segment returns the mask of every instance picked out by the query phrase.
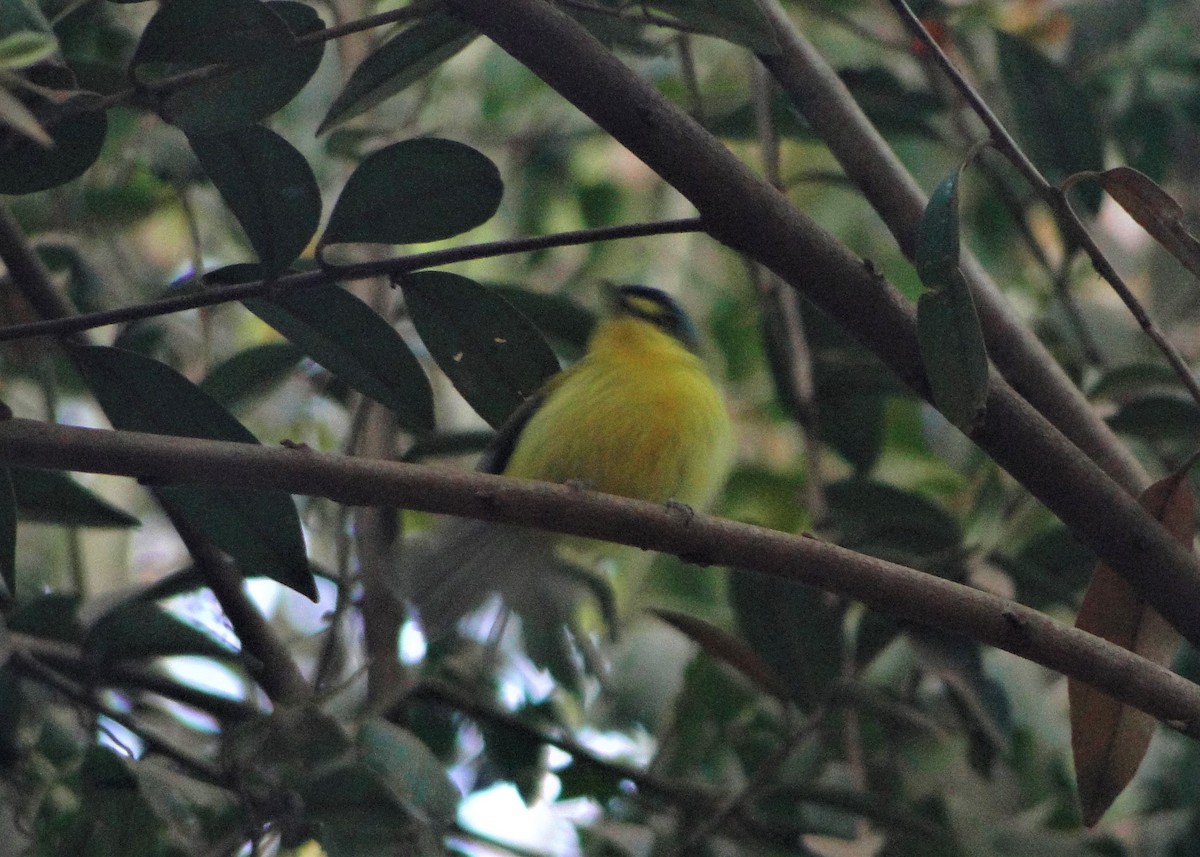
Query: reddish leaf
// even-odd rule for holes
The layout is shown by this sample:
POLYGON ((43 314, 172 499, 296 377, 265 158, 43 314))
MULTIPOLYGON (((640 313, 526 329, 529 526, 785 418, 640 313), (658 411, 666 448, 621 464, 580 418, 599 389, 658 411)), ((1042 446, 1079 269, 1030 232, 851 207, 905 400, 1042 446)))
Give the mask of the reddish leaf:
MULTIPOLYGON (((1094 825, 1134 776, 1147 749, 1155 727, 1154 717, 1122 703, 1082 682, 1070 678, 1068 685, 1074 761, 1082 817, 1086 826, 1094 825)), ((1181 636, 1135 592, 1132 586, 1101 561, 1096 567, 1076 620, 1076 627, 1128 649, 1156 663, 1167 666, 1178 647, 1181 636)), ((1193 536, 1193 500, 1185 469, 1149 486, 1139 501, 1184 545, 1191 548, 1193 536)))
POLYGON ((1100 183, 1113 199, 1169 252, 1196 277, 1200 278, 1200 239, 1190 233, 1183 223, 1184 211, 1175 199, 1149 177, 1129 167, 1119 167, 1097 174, 1100 183))

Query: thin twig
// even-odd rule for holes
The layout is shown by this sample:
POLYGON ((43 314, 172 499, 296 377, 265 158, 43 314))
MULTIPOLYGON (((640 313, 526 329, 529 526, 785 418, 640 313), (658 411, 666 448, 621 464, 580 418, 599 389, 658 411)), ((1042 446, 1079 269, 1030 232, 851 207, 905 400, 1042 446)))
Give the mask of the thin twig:
MULTIPOLYGON (((701 231, 703 227, 698 217, 572 231, 546 236, 496 241, 349 265, 332 265, 322 270, 284 275, 275 280, 261 280, 241 284, 210 286, 205 290, 116 309, 0 328, 0 342, 39 336, 63 336, 90 329, 266 295, 287 292, 345 281, 366 279, 381 276, 396 277, 422 269, 486 258, 609 240, 701 231)), ((4 250, 0 245, 0 260, 4 250)))
POLYGON ((978 93, 947 56, 904 0, 888 0, 910 32, 918 38, 988 130, 995 146, 1016 167, 1042 200, 1050 207, 1065 235, 1085 251, 1098 274, 1112 287, 1143 330, 1163 354, 1196 402, 1200 404, 1200 383, 1181 354, 1168 340, 1107 258, 1072 207, 1065 191, 1049 182, 1036 167, 978 93))

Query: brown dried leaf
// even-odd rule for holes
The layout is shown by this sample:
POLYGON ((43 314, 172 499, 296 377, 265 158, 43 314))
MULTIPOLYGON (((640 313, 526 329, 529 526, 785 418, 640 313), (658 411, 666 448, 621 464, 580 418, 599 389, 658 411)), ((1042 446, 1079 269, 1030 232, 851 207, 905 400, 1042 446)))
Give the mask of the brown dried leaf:
MULTIPOLYGON (((1082 818, 1087 827, 1094 825, 1133 778, 1153 736, 1155 721, 1150 715, 1122 703, 1081 681, 1068 679, 1073 752, 1082 818)), ((1134 591, 1133 587, 1104 563, 1099 561, 1077 617, 1075 626, 1165 666, 1170 662, 1180 642, 1180 635, 1134 591)), ((1155 483, 1143 492, 1140 501, 1185 547, 1193 546, 1193 500, 1185 469, 1155 483)))
POLYGON ((1200 240, 1189 232, 1183 222, 1184 211, 1177 201, 1160 186, 1147 176, 1129 167, 1118 167, 1098 174, 1098 179, 1106 191, 1153 237, 1196 277, 1200 278, 1200 240))

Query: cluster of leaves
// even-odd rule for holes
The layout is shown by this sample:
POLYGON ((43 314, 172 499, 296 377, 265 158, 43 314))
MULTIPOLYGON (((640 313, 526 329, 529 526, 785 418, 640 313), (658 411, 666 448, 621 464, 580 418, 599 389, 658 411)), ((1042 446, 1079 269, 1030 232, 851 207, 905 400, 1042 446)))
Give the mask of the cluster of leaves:
MULTIPOLYGON (((1056 717, 1041 675, 1007 667, 972 642, 902 625, 813 590, 729 570, 696 570, 664 557, 652 569, 649 591, 663 608, 628 627, 616 647, 532 622, 497 650, 467 639, 427 652, 410 695, 386 713, 336 718, 358 691, 351 655, 332 703, 276 698, 270 714, 252 686, 265 666, 171 606, 211 584, 201 562, 127 596, 96 604, 20 561, 16 519, 81 528, 133 528, 139 521, 64 475, 11 469, 0 516, 7 661, 0 671, 0 755, 7 792, 4 823, 37 854, 233 854, 246 843, 318 841, 330 856, 440 852, 464 799, 445 771, 470 795, 510 782, 528 802, 585 798, 603 812, 577 834, 590 855, 719 843, 744 855, 808 854, 820 837, 859 840, 868 821, 887 855, 1122 854, 1115 839, 1080 832, 1063 737, 1042 726, 1056 717), (206 658, 252 689, 234 701, 165 669, 172 655, 206 658), (617 761, 564 736, 654 734, 652 755, 617 761), (550 771, 549 743, 572 757, 550 771), (528 676, 543 667, 554 691, 528 676)), ((501 82, 477 87, 480 116, 455 129, 417 110, 404 135, 361 124, 415 86, 449 116, 454 100, 430 79, 478 36, 439 4, 415 4, 381 23, 402 22, 332 92, 320 72, 328 38, 317 9, 297 0, 175 0, 140 18, 123 6, 0 0, 0 186, 31 235, 69 226, 115 235, 167 215, 198 186, 213 187, 241 231, 214 252, 219 266, 172 286, 170 294, 264 284, 241 304, 282 338, 247 346, 232 333, 246 316, 218 315, 222 359, 196 373, 183 334, 152 322, 124 326, 111 347, 70 342, 58 353, 5 353, 4 389, 14 395, 38 384, 97 403, 114 428, 247 443, 271 391, 303 377, 303 393, 351 413, 359 400, 379 403, 411 440, 409 460, 478 449, 487 434, 450 432, 428 368, 434 363, 485 423, 495 427, 586 341, 592 316, 570 300, 439 271, 393 270, 413 338, 341 284, 358 246, 451 240, 502 215, 518 229, 541 230, 569 215, 597 227, 639 210, 618 181, 585 181, 573 143, 592 132, 516 120, 538 86, 514 68, 488 68, 501 82), (180 130, 155 150, 132 146, 141 128, 180 130), (336 195, 329 176, 349 153, 353 167, 336 195), (298 126, 325 135, 322 152, 299 142, 298 126), (500 151, 513 162, 503 210, 500 151)), ((731 263, 686 274, 713 289, 712 325, 749 433, 775 443, 796 424, 819 429, 837 475, 819 486, 828 510, 817 520, 795 503, 817 474, 759 459, 738 468, 720 505, 723 514, 793 532, 810 528, 846 547, 960 581, 1002 579, 1023 603, 1051 611, 1077 607, 1094 563, 1066 532, 819 313, 805 308, 802 334, 812 354, 813 399, 796 397, 786 331, 771 314, 758 326, 751 290, 714 284, 740 276, 731 263)), ((1200 71, 1192 46, 1174 41, 1179 4, 1163 3, 1120 22, 1143 39, 1125 48, 1104 11, 1078 9, 1071 57, 1054 62, 1036 44, 964 14, 951 18, 964 46, 984 37, 996 45, 995 62, 964 56, 1001 81, 1021 143, 1052 181, 1090 172, 1080 199, 1094 213, 1103 187, 1195 272, 1182 216, 1129 174, 1103 170, 1106 141, 1155 181, 1178 179, 1173 140, 1200 124, 1200 71)), ((922 348, 937 404, 955 425, 970 427, 987 397, 987 363, 973 304, 959 271, 960 220, 991 266, 1022 272, 1021 232, 995 200, 1023 202, 1003 174, 989 194, 965 194, 946 106, 929 85, 913 85, 911 52, 864 43, 841 74, 872 119, 939 185, 921 228, 915 278, 885 238, 851 233, 917 299, 922 348)), ((345 523, 281 493, 154 484, 153 497, 186 541, 215 544, 246 577, 266 577, 312 600, 340 585, 343 606, 358 592, 348 575, 313 574, 319 544, 335 543, 345 523)), ((744 91, 728 58, 774 50, 774 33, 754 0, 660 0, 634 8, 605 0, 563 8, 647 74, 659 73, 677 32, 703 47, 713 92, 744 91)), ((1073 330, 1043 314, 1069 368, 1156 464, 1177 467, 1200 426, 1200 410, 1170 373, 1113 347, 1111 371, 1076 346, 1073 330)), ((122 291, 98 274, 96 246, 45 240, 37 248, 81 311, 109 308, 129 291, 157 289, 167 273, 148 263, 122 291)), ((1148 809, 1177 821, 1160 853, 1198 828, 1191 747, 1159 762, 1148 809)), ((751 100, 738 94, 708 124, 734 146, 756 138, 751 100)), ((807 121, 779 97, 772 112, 790 152, 821 158, 807 121)), ((695 97, 682 70, 658 82, 681 100, 695 97)), ((799 189, 816 206, 845 204, 836 191, 799 189)), ((556 270, 535 253, 524 265, 530 281, 556 270)), ((338 612, 320 635, 334 646, 348 624, 338 612)), ((603 270, 593 253, 571 276, 577 282, 603 270)), ((1116 709, 1114 734, 1146 731, 1116 709)), ((1072 277, 1070 247, 1054 277, 1072 277)))

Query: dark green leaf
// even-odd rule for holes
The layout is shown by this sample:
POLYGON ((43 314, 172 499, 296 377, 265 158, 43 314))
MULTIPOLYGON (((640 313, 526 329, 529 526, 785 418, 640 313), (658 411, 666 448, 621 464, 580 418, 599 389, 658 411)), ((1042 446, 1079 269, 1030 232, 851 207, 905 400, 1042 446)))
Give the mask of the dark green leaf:
POLYGON ((282 137, 262 127, 252 126, 218 135, 190 135, 189 142, 205 172, 213 182, 245 231, 260 260, 265 278, 270 278, 285 270, 307 245, 317 229, 321 213, 320 192, 311 169, 303 156, 282 137))
POLYGON ((1001 558, 1001 563, 1011 576, 1016 586, 1017 597, 1020 602, 1041 610, 1061 605, 1076 606, 1091 577, 1096 561, 1095 555, 1077 541, 1066 527, 1056 524, 1036 534, 1011 558, 1001 558))
POLYGON ((317 131, 320 134, 356 116, 398 93, 427 74, 463 49, 477 34, 475 30, 450 15, 440 12, 434 12, 397 35, 369 56, 357 67, 332 105, 317 131))
POLYGON ((60 103, 29 93, 23 93, 22 99, 52 140, 52 146, 45 146, 18 132, 8 125, 0 124, 0 194, 25 194, 59 186, 81 175, 98 157, 106 136, 107 120, 104 111, 86 109, 86 99, 79 97, 60 103))
POLYGON ((140 525, 138 519, 106 501, 63 473, 37 469, 13 468, 11 472, 13 489, 21 519, 70 526, 109 528, 126 528, 140 525))
MULTIPOLYGON (((1078 172, 1104 170, 1103 136, 1086 93, 1071 79, 1066 69, 1052 62, 1025 40, 1000 32, 997 36, 1000 73, 1011 101, 1021 144, 1049 180, 1057 183, 1078 172)), ((1095 185, 1080 185, 1081 196, 1093 213, 1098 210, 1102 195, 1095 185)))
POLYGON ((294 48, 295 36, 317 31, 324 26, 313 8, 292 0, 264 3, 258 0, 190 0, 185 4, 165 4, 146 26, 130 65, 141 78, 165 78, 217 64, 226 64, 231 68, 205 80, 191 82, 164 92, 157 106, 161 116, 189 133, 219 133, 255 123, 285 106, 311 78, 322 57, 324 42, 294 48))
POLYGON ((1089 398, 1119 401, 1137 397, 1144 397, 1148 390, 1182 390, 1181 378, 1168 366, 1157 364, 1137 363, 1115 368, 1100 377, 1087 391, 1089 398))
POLYGON ((77 596, 57 593, 49 593, 26 603, 21 604, 8 619, 8 628, 13 631, 70 643, 80 643, 83 638, 83 629, 78 617, 78 611, 80 600, 77 596))
POLYGON ((4 584, 6 593, 11 596, 15 593, 16 545, 17 514, 18 510, 11 472, 8 468, 0 468, 0 579, 4 584))
POLYGON ((1153 395, 1127 403, 1112 417, 1108 419, 1109 425, 1116 431, 1135 435, 1154 441, 1172 440, 1193 443, 1200 434, 1200 407, 1190 400, 1170 395, 1153 395))
POLYGON ((400 283, 414 325, 436 361, 468 402, 491 426, 498 427, 559 368, 556 358, 535 327, 500 296, 467 278, 444 272, 419 272, 406 276, 400 283))
POLYGON ((155 603, 142 600, 135 600, 121 605, 103 615, 89 629, 84 644, 85 653, 99 662, 178 655, 195 655, 229 659, 238 657, 238 653, 197 628, 180 620, 155 603))
POLYGON ((868 554, 910 562, 915 559, 954 551, 961 545, 961 533, 958 524, 946 511, 922 496, 884 483, 860 479, 848 479, 826 486, 831 518, 839 544, 868 554))
POLYGON ((648 5, 674 16, 683 22, 701 31, 748 48, 758 54, 773 54, 779 50, 773 27, 755 0, 654 0, 648 5))
MULTIPOLYGON (((77 367, 113 425, 117 429, 245 443, 258 443, 254 436, 208 395, 170 367, 134 353, 107 347, 89 346, 70 349, 77 367)), ((290 496, 280 491, 249 491, 193 486, 159 486, 155 493, 235 559, 246 576, 263 574, 315 600, 317 592, 308 565, 297 510, 290 496)))
POLYGON ((0 4, 0 36, 23 31, 32 31, 50 34, 52 30, 51 25, 39 8, 37 3, 32 0, 6 0, 0 4))
POLYGON ((511 782, 527 805, 533 805, 541 792, 544 777, 547 771, 545 745, 540 739, 526 730, 518 729, 498 721, 480 725, 486 753, 487 769, 483 772, 486 778, 511 782))
POLYGON ((390 145, 368 156, 354 171, 337 200, 321 243, 353 242, 398 244, 437 241, 463 233, 487 221, 498 210, 503 188, 498 169, 486 156, 464 144, 438 138, 419 138, 390 145))
POLYGON ((982 418, 988 392, 988 359, 982 332, 971 291, 959 267, 958 184, 962 167, 952 171, 939 185, 931 197, 920 223, 914 263, 922 282, 931 292, 919 297, 917 314, 919 344, 934 403, 954 425, 969 434, 982 418))
POLYGON ((565 296, 533 292, 516 286, 502 285, 491 285, 493 289, 537 326, 549 338, 569 346, 573 353, 579 354, 584 351, 596 324, 596 315, 565 296))
POLYGON ((844 645, 842 628, 844 605, 821 590, 747 572, 735 571, 730 578, 730 596, 741 634, 753 650, 783 682, 787 690, 786 695, 804 711, 811 711, 826 701, 832 684, 840 677, 844 645))
POLYGON ((413 431, 428 431, 434 427, 433 396, 429 382, 418 361, 398 333, 372 309, 349 292, 337 286, 324 285, 267 298, 254 298, 243 301, 246 307, 343 382, 394 411, 403 427, 413 431))
POLYGON ((235 773, 244 786, 257 790, 296 789, 315 780, 326 772, 346 767, 354 762, 354 744, 338 720, 310 703, 290 706, 276 706, 271 715, 246 722, 230 732, 222 743, 222 762, 225 768, 235 773))
POLYGON ((947 419, 965 433, 970 434, 983 418, 988 393, 989 377, 985 343, 969 287, 960 274, 951 290, 922 295, 918 303, 918 335, 922 358, 931 387, 934 403, 947 419))
POLYGON ((460 797, 459 791, 450 780, 442 764, 424 744, 412 734, 381 718, 374 718, 364 722, 358 734, 358 744, 366 764, 393 797, 407 807, 416 807, 428 818, 440 826, 448 826, 454 819, 460 797))
POLYGON ((303 357, 303 352, 290 342, 271 342, 249 348, 236 354, 214 367, 200 383, 200 388, 224 406, 235 409, 252 399, 265 394, 287 380, 296 370, 298 364, 303 357))

